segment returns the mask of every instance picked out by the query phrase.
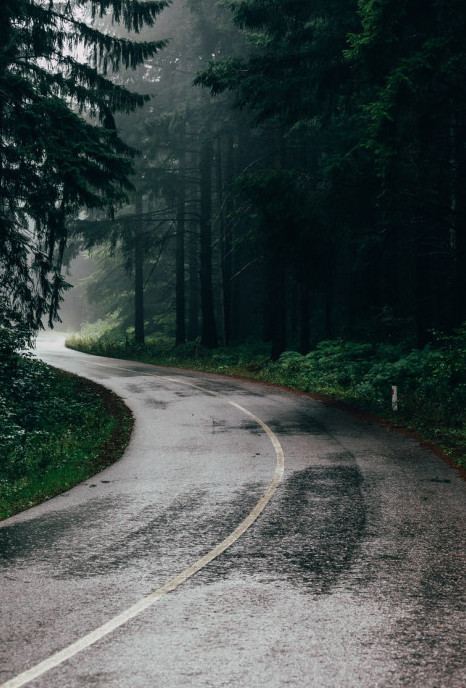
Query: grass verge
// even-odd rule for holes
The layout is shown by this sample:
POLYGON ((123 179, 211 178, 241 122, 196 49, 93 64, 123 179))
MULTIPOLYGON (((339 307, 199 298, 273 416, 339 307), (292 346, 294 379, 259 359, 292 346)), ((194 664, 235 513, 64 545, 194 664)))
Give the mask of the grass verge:
POLYGON ((0 387, 0 508, 1 520, 63 492, 92 476, 119 458, 127 445, 131 434, 133 419, 129 410, 115 394, 95 383, 54 369, 28 357, 14 355, 3 368, 3 374, 8 368, 9 376, 8 386, 0 387))
POLYGON ((73 336, 66 341, 69 347, 93 354, 137 360, 159 365, 186 368, 254 379, 298 390, 335 403, 342 403, 354 409, 374 415, 396 427, 409 431, 428 443, 465 474, 466 468, 466 330, 464 329, 449 337, 438 337, 434 343, 421 350, 410 349, 405 346, 380 343, 363 343, 340 340, 322 341, 310 353, 303 355, 293 351, 284 352, 278 361, 271 361, 268 347, 260 343, 249 346, 227 347, 211 350, 204 349, 196 342, 177 347, 164 340, 148 339, 144 347, 137 346, 124 336, 73 336), (392 405, 392 386, 397 386, 398 408, 395 412, 392 405))

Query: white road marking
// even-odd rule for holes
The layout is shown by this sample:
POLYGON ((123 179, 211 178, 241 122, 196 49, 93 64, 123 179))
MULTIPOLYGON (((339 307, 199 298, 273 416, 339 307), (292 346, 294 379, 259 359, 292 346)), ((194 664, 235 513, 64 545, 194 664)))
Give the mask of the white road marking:
MULTIPOLYGON (((265 492, 248 515, 231 534, 210 551, 164 585, 151 593, 101 626, 60 651, 27 670, 1 684, 0 688, 19 688, 65 662, 74 656, 92 645, 153 605, 166 594, 173 591, 200 570, 221 554, 243 535, 246 530, 252 525, 272 498, 282 479, 284 468, 284 455, 283 450, 277 437, 266 423, 245 408, 221 394, 186 381, 164 376, 158 376, 169 381, 189 386, 221 399, 236 408, 255 422, 263 429, 269 438, 275 450, 276 456, 276 465, 274 474, 265 492)), ((117 366, 98 363, 99 366, 116 368, 150 376, 154 375, 117 366)))

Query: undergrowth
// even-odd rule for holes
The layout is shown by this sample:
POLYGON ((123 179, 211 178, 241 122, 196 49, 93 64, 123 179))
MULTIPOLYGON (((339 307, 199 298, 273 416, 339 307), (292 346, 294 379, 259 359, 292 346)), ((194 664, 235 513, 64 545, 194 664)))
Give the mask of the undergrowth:
POLYGON ((68 346, 93 354, 132 359, 167 366, 174 366, 252 378, 285 386, 344 403, 361 410, 375 414, 395 424, 417 432, 425 439, 435 444, 458 465, 466 469, 466 327, 449 337, 436 336, 432 344, 422 349, 409 349, 405 346, 382 343, 364 343, 340 340, 322 341, 307 355, 291 351, 284 352, 278 361, 271 361, 268 347, 259 343, 249 346, 227 347, 211 350, 204 349, 197 341, 176 347, 168 340, 148 338, 145 346, 138 346, 128 337, 115 330, 96 336, 89 332, 71 337, 67 342, 68 346), (395 412, 392 407, 392 386, 397 386, 398 406, 395 412))
POLYGON ((0 332, 0 520, 59 493, 93 475, 120 456, 129 438, 132 422, 130 415, 118 399, 90 382, 55 370, 26 354, 17 352, 0 332))

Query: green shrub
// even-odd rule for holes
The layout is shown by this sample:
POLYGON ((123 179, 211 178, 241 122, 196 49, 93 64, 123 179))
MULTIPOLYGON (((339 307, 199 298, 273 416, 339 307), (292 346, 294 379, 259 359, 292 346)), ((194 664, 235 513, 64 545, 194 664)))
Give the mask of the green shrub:
MULTIPOLYGON (((7 355, 0 355, 0 519, 64 490, 94 474, 100 469, 100 449, 118 429, 116 420, 105 407, 100 397, 88 383, 72 376, 55 371, 29 355, 11 352, 7 355)), ((122 448, 129 437, 130 427, 129 421, 123 420, 122 448)), ((118 455, 118 448, 115 444, 114 461, 118 455)))
MULTIPOLYGON (((466 326, 448 337, 434 335, 432 344, 422 349, 409 350, 402 344, 332 340, 322 341, 306 355, 293 351, 285 351, 277 361, 271 361, 269 346, 253 342, 243 346, 223 347, 210 351, 202 348, 197 340, 177 347, 169 340, 148 340, 146 347, 138 350, 129 342, 114 342, 114 349, 106 348, 107 355, 126 356, 162 365, 175 365, 256 378, 339 400, 389 419, 396 423, 419 429, 427 439, 441 440, 443 447, 452 453, 458 463, 466 466, 466 326), (391 390, 394 384, 398 390, 398 410, 393 412, 391 390)), ((93 340, 94 353, 102 346, 101 340, 93 340)), ((76 347, 85 349, 86 343, 81 347, 78 338, 76 347)))

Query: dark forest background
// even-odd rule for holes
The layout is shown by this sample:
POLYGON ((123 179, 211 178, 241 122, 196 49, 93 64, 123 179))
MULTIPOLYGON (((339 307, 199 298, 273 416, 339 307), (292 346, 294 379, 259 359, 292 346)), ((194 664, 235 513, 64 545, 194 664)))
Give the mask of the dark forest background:
MULTIPOLYGON (((115 120, 124 142, 139 149, 129 202, 110 220, 87 213, 71 226, 85 238, 72 248, 92 247, 92 264, 83 256, 73 266, 74 281, 80 283, 81 320, 106 320, 142 342, 147 334, 175 339, 177 343, 199 339, 206 348, 258 339, 271 343, 274 358, 287 348, 307 352, 320 340, 333 338, 401 342, 422 348, 436 332, 450 333, 466 319, 465 68, 466 8, 459 2, 399 0, 360 1, 344 0, 257 0, 225 3, 214 0, 175 0, 157 19, 156 27, 142 29, 140 38, 169 40, 167 45, 135 71, 114 74, 115 81, 152 98, 143 108, 115 120), (92 265, 92 274, 82 283, 82 274, 92 265)), ((65 315, 67 325, 79 329, 81 322, 65 315)))
POLYGON ((166 338, 178 344, 197 342, 207 349, 255 341, 268 342, 274 361, 287 349, 307 353, 320 341, 335 339, 385 342, 421 348, 439 336, 453 334, 466 321, 466 147, 465 138, 466 10, 460 0, 146 0, 5 0, 0 9, 2 40, 0 47, 0 321, 3 339, 14 330, 17 343, 62 317, 67 328, 78 330, 86 323, 98 322, 100 331, 119 333, 143 346, 148 336, 166 338))

